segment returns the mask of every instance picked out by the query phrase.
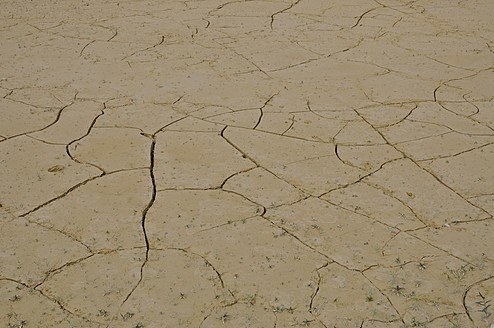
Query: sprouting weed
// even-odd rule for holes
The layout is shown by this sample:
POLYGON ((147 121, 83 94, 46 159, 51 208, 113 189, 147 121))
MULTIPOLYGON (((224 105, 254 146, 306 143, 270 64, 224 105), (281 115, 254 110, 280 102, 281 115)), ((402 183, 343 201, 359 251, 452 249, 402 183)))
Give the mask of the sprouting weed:
POLYGON ((15 302, 21 299, 21 297, 17 295, 15 295, 9 298, 9 300, 13 302, 15 302))
POLYGON ((487 258, 483 252, 481 256, 480 256, 475 259, 480 270, 482 270, 485 266, 485 265, 487 258))
POLYGON ((396 286, 391 288, 391 290, 395 295, 399 296, 403 295, 403 293, 404 287, 402 287, 398 285, 396 286))
POLYGON ((26 324, 27 326, 27 321, 25 320, 21 320, 18 324, 10 325, 9 324, 8 328, 23 328, 26 324))
POLYGON ((273 308, 273 312, 278 313, 287 312, 291 314, 293 314, 294 311, 295 310, 291 307, 288 308, 283 305, 279 306, 277 306, 274 310, 273 308))
POLYGON ((122 320, 126 321, 126 320, 131 318, 135 315, 133 314, 135 313, 127 312, 124 314, 120 314, 120 315, 122 318, 122 320))
POLYGON ((481 297, 482 300, 474 303, 481 306, 483 308, 477 311, 480 312, 481 312, 485 315, 483 315, 483 319, 485 319, 489 318, 492 314, 492 313, 488 311, 488 310, 491 305, 492 304, 487 304, 491 302, 491 300, 487 300, 486 297, 479 292, 478 296, 481 297))
POLYGON ((427 323, 420 322, 414 317, 412 320, 412 327, 427 327, 426 324, 427 323))
POLYGON ((367 296, 366 298, 366 302, 370 302, 374 301, 373 297, 371 296, 367 296))
POLYGON ((253 306, 256 302, 256 295, 247 295, 247 302, 249 306, 253 306))
POLYGON ((427 266, 427 264, 425 263, 420 262, 417 266, 418 266, 419 270, 425 270, 427 266))
POLYGON ((458 288, 461 282, 464 278, 467 272, 465 268, 467 266, 465 265, 466 266, 461 266, 459 269, 455 270, 450 269, 449 271, 455 280, 458 288))
POLYGON ((225 323, 226 321, 231 319, 231 317, 228 313, 224 313, 224 314, 218 317, 218 319, 222 321, 222 323, 225 323))
POLYGON ((100 309, 99 308, 97 316, 101 316, 106 317, 108 316, 108 312, 106 310, 100 309))

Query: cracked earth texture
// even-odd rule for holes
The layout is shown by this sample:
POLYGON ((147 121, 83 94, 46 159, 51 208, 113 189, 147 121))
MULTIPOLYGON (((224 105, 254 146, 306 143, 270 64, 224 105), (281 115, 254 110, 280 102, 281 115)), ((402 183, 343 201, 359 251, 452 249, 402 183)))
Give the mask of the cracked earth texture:
POLYGON ((494 322, 494 217, 494 2, 489 0, 233 0, 175 0, 31 1, 5 0, 1 2, 0 21, 0 327, 160 327, 343 327, 384 328, 423 327, 490 327, 494 322))

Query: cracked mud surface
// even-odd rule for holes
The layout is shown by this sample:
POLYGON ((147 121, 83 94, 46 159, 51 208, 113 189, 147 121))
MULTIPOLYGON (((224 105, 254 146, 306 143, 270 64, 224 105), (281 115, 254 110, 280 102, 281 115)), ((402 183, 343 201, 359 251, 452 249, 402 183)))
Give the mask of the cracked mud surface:
POLYGON ((0 183, 0 327, 297 327, 490 327, 494 322, 494 242, 494 2, 486 0, 462 1, 343 0, 53 1, 3 1, 0 16, 0 183))

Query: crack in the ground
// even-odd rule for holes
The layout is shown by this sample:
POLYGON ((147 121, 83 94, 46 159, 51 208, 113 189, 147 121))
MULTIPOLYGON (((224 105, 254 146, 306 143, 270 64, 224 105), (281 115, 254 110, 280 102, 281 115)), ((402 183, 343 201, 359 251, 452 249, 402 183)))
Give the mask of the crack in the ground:
POLYGON ((280 91, 270 96, 263 105, 259 108, 260 114, 258 119, 257 122, 253 128, 254 131, 259 125, 260 124, 264 114, 263 110, 271 101, 275 96, 279 95, 280 91))
POLYGON ((302 1, 303 0, 297 0, 291 4, 287 7, 274 13, 270 16, 270 26, 271 30, 273 30, 273 26, 275 18, 276 15, 281 14, 291 9, 302 1))

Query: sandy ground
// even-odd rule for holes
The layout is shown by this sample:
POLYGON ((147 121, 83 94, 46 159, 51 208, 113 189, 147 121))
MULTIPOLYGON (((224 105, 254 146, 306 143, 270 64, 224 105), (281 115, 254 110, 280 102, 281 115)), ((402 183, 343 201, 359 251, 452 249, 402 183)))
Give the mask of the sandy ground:
POLYGON ((490 0, 308 0, 96 1, 2 0, 0 16, 0 327, 203 327, 362 327, 366 328, 431 327, 490 327, 494 320, 494 198, 494 2, 490 0))

